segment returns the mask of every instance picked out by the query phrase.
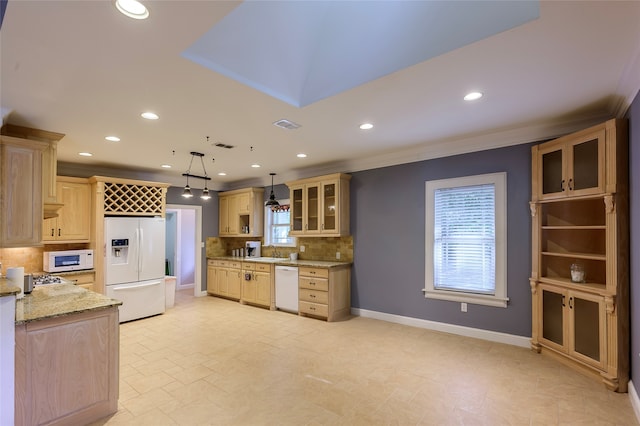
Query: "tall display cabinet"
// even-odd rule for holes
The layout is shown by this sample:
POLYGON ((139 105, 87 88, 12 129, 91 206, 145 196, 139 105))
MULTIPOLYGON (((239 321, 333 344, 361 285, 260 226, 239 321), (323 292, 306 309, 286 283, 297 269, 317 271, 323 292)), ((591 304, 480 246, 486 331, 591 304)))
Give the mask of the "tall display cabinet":
POLYGON ((626 120, 613 119, 599 125, 532 147, 532 199, 530 206, 532 217, 532 271, 530 281, 532 296, 532 350, 552 355, 571 366, 602 380, 608 389, 626 393, 629 376, 629 283, 628 156, 628 136, 626 120))

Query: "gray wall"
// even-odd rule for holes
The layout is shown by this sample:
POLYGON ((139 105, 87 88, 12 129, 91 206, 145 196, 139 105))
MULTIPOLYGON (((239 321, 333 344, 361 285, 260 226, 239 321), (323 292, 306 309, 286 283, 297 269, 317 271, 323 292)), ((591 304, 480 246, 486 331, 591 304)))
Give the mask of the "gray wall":
POLYGON ((630 344, 631 352, 630 356, 631 362, 631 377, 636 393, 640 395, 640 265, 638 261, 640 257, 640 213, 640 91, 632 104, 627 115, 629 119, 630 165, 630 216, 631 220, 630 249, 630 321, 631 340, 630 344))
MULTIPOLYGON (((198 205, 202 206, 202 241, 206 243, 206 238, 218 236, 218 197, 216 191, 210 191, 212 197, 206 201, 201 199, 197 196, 187 199, 181 196, 183 187, 169 187, 167 193, 167 204, 188 205, 198 205)), ((206 247, 201 249, 201 290, 206 290, 207 263, 206 258, 206 247)))
POLYGON ((529 207, 531 188, 531 174, 530 145, 509 147, 354 173, 351 182, 351 230, 354 241, 354 262, 352 281, 352 306, 363 309, 525 336, 531 336, 531 295, 529 283, 531 268, 531 219, 529 207), (461 312, 459 303, 424 298, 422 290, 425 283, 425 181, 503 171, 507 173, 508 296, 510 300, 507 309, 468 304, 468 313, 461 312))

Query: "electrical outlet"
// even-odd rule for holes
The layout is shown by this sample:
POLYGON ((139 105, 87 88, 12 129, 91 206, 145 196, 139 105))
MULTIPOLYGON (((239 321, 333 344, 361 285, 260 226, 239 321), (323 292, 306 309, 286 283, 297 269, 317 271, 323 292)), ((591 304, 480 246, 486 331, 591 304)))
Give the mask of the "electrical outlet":
POLYGON ((302 245, 300 247, 300 252, 304 252, 303 253, 305 252, 305 247, 306 246, 302 245))
POLYGON ((461 312, 467 312, 467 303, 463 302, 461 302, 461 312))
POLYGON ((340 252, 336 252, 336 259, 339 260, 341 256, 340 252))

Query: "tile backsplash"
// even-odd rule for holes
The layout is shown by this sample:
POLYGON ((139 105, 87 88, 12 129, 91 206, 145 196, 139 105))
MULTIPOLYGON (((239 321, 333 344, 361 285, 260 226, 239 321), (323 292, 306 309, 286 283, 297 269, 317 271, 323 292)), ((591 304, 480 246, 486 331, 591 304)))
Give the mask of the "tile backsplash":
POLYGON ((56 244, 54 245, 45 245, 41 247, 7 248, 0 248, 0 262, 2 265, 2 274, 6 275, 6 268, 23 266, 26 274, 33 273, 42 273, 43 269, 43 252, 48 251, 60 251, 67 250, 84 249, 88 248, 88 244, 56 244))
MULTIPOLYGON (((298 258, 302 260, 315 260, 334 261, 338 260, 336 254, 339 251, 340 257, 339 261, 349 262, 353 262, 353 236, 345 237, 303 237, 297 238, 297 243, 296 247, 278 247, 272 248, 268 246, 262 246, 261 256, 272 257, 276 251, 279 257, 285 257, 294 252, 298 252, 298 258), (306 249, 303 253, 301 250, 301 245, 306 249)), ((255 241, 261 238, 229 238, 209 237, 206 241, 206 251, 207 257, 227 256, 231 255, 231 250, 242 247, 244 247, 246 241, 255 241)))

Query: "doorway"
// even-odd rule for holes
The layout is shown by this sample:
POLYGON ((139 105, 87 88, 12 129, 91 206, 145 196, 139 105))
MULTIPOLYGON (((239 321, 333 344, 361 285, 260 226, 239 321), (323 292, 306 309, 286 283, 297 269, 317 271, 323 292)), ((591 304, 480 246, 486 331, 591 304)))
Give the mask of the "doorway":
POLYGON ((201 296, 201 267, 202 225, 202 206, 167 204, 166 209, 166 241, 165 256, 166 260, 165 271, 166 275, 176 276, 176 290, 193 289, 193 296, 201 296))

